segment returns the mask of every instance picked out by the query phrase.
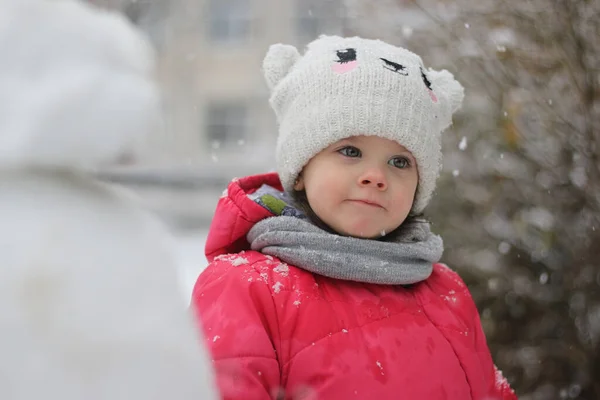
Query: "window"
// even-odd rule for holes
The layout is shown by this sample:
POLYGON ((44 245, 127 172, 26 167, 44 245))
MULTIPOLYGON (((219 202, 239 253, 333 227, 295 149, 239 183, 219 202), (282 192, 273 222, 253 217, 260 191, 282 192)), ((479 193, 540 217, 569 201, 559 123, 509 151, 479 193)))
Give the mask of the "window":
POLYGON ((209 3, 209 36, 213 41, 222 42, 240 41, 245 39, 250 35, 252 18, 250 0, 210 0, 209 3))
POLYGON ((206 124, 206 130, 207 140, 210 145, 216 143, 224 147, 236 144, 247 136, 248 124, 248 110, 246 105, 240 102, 235 102, 231 103, 216 103, 212 104, 207 107, 206 124))

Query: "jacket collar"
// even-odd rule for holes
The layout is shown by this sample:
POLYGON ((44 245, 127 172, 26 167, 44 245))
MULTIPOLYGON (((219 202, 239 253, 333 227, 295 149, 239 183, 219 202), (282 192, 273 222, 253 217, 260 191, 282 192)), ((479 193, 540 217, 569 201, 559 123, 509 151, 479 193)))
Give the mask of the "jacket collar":
POLYGON ((277 173, 267 173, 232 180, 218 202, 208 235, 205 248, 205 255, 210 263, 218 255, 238 252, 251 249, 246 239, 247 232, 258 222, 274 215, 266 208, 258 204, 247 195, 253 193, 264 184, 271 186, 279 190, 283 189, 277 173))

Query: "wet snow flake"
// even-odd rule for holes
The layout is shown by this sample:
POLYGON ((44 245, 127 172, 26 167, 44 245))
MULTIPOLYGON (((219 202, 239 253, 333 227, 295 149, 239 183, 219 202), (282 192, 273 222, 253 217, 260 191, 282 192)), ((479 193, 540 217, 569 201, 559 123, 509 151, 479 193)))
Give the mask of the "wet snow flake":
POLYGON ((443 295, 439 296, 441 297, 445 300, 450 303, 456 304, 457 302, 457 297, 453 295, 443 295))
POLYGON ((280 282, 276 282, 275 285, 272 286, 273 291, 276 293, 280 293, 280 292, 284 285, 280 282))
POLYGON ((498 370, 497 367, 493 367, 495 368, 495 385, 498 390, 503 390, 508 391, 513 394, 514 394, 514 392, 506 379, 503 375, 502 371, 498 370))
POLYGON ((245 252, 240 252, 242 253, 227 254, 223 254, 218 256, 214 258, 214 261, 219 261, 228 262, 232 264, 234 266, 238 266, 242 265, 247 264, 249 263, 247 259, 246 258, 242 256, 245 252))
POLYGON ((231 261, 232 266, 236 267, 241 265, 248 264, 249 262, 246 258, 242 257, 238 257, 232 260, 231 261))
POLYGON ((282 275, 283 276, 288 276, 289 272, 289 267, 287 264, 283 263, 282 263, 273 269, 273 271, 282 275))
POLYGON ((262 280, 266 283, 268 283, 268 274, 266 272, 262 272, 261 274, 260 272, 260 276, 262 280))
POLYGON ((229 259, 232 255, 230 254, 223 254, 216 256, 214 259, 214 261, 228 261, 229 259))

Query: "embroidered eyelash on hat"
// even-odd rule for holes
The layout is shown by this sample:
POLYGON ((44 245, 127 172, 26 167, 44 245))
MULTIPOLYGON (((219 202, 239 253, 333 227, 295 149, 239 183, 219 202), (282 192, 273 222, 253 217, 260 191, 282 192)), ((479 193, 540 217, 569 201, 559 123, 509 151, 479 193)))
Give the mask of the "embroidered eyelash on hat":
POLYGON ((277 170, 286 191, 293 191, 293 184, 298 175, 311 158, 336 141, 357 135, 374 135, 396 141, 408 149, 416 159, 419 173, 419 182, 412 211, 415 214, 422 212, 432 196, 441 166, 441 132, 451 124, 453 113, 460 107, 464 95, 463 88, 448 71, 425 70, 421 58, 408 50, 379 41, 352 37, 322 36, 310 43, 302 56, 294 46, 277 44, 270 47, 263 62, 263 71, 271 92, 270 103, 275 112, 279 125, 279 133, 276 152, 277 170))

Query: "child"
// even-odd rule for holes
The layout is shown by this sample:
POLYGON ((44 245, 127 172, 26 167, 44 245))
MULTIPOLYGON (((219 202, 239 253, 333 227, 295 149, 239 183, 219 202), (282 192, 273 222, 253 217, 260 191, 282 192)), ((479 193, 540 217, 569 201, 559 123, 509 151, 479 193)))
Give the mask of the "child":
POLYGON ((506 381, 494 367, 475 305, 466 286, 454 271, 439 262, 443 249, 442 239, 430 232, 428 224, 419 217, 433 194, 441 163, 441 134, 462 102, 464 88, 446 71, 426 70, 420 58, 407 50, 374 40, 322 36, 310 44, 302 57, 294 47, 280 44, 271 47, 264 61, 264 71, 280 128, 277 150, 277 173, 235 179, 219 202, 205 249, 210 264, 199 278, 193 293, 193 302, 211 350, 222 396, 227 399, 453 399, 517 399, 506 381))

